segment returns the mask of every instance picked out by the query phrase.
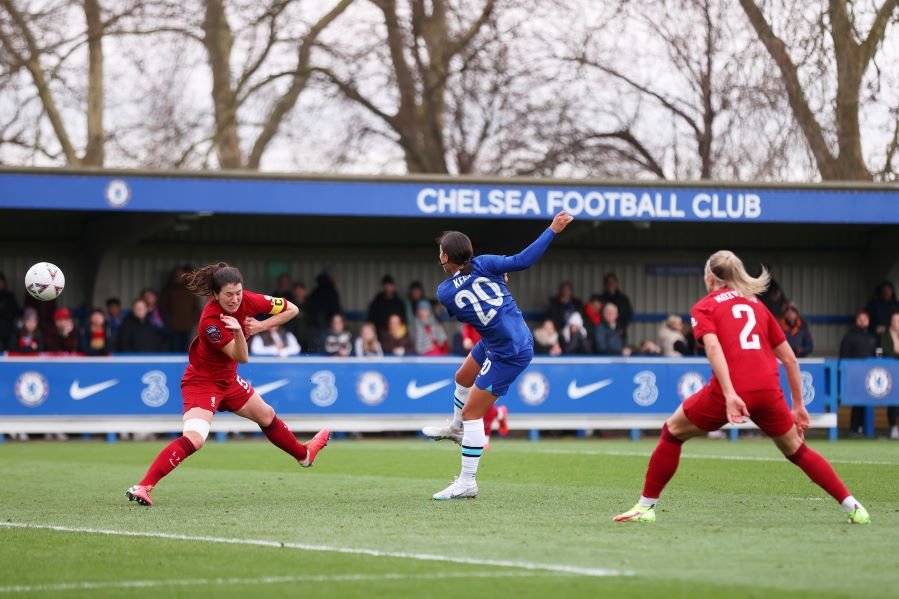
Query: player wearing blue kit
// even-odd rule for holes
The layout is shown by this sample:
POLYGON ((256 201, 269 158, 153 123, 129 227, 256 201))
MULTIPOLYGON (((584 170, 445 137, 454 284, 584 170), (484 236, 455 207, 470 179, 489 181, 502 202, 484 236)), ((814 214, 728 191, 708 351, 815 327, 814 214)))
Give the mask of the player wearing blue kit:
POLYGON ((455 231, 446 232, 441 236, 439 258, 441 265, 450 278, 438 286, 438 298, 450 314, 462 322, 471 324, 482 336, 456 374, 456 388, 453 423, 445 427, 424 427, 423 434, 434 439, 449 438, 462 445, 462 474, 448 487, 432 497, 439 500, 477 497, 478 489, 475 478, 480 457, 486 444, 483 417, 498 398, 505 394, 514 381, 529 364, 533 356, 533 339, 519 309, 505 284, 505 273, 524 270, 536 263, 546 250, 556 234, 560 233, 574 218, 561 210, 538 239, 519 254, 512 256, 485 255, 474 257, 470 239, 462 233, 455 231))

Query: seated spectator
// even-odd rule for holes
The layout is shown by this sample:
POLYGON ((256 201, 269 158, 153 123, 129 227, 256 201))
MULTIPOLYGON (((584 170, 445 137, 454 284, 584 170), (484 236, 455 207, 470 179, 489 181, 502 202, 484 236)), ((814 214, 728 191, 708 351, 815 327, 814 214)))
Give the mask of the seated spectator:
POLYGON ((0 353, 6 348, 7 344, 11 342, 15 329, 15 324, 18 312, 18 304, 13 294, 7 287, 7 282, 4 274, 0 271, 0 353))
POLYGON ((324 354, 335 357, 347 357, 352 353, 353 347, 353 342, 351 333, 345 329, 345 323, 341 314, 334 314, 331 318, 331 323, 329 328, 324 334, 321 346, 324 354))
POLYGON ((8 351, 19 353, 36 353, 44 350, 43 337, 39 324, 38 315, 37 311, 30 307, 25 309, 20 328, 13 335, 8 346, 8 351))
POLYGON ((296 338, 291 332, 280 326, 276 326, 257 334, 252 337, 250 347, 250 352, 254 355, 263 355, 283 357, 298 355, 301 351, 301 347, 296 338))
POLYGON ((164 331, 167 330, 168 324, 166 317, 163 313, 158 303, 158 293, 153 289, 148 287, 141 290, 141 297, 145 302, 147 309, 147 320, 154 326, 164 331))
POLYGON ((120 298, 112 297, 107 299, 105 303, 106 307, 106 320, 109 330, 110 339, 117 339, 119 329, 126 314, 122 311, 120 298))
POLYGON ((435 317, 430 301, 423 299, 418 304, 413 325, 413 338, 416 354, 423 356, 440 356, 449 354, 449 343, 447 334, 443 326, 435 317))
POLYGON ((122 322, 116 342, 117 351, 129 353, 161 353, 167 351, 168 347, 167 341, 163 331, 151 323, 148 318, 148 311, 146 302, 139 298, 133 302, 131 311, 122 322))
POLYGON ((414 346, 410 337, 406 326, 398 315, 391 315, 388 321, 388 326, 386 331, 381 335, 380 339, 383 352, 387 355, 397 356, 414 355, 414 346))
POLYGON ((378 340, 376 328, 373 323, 367 322, 360 327, 359 335, 356 339, 354 345, 354 355, 357 357, 382 357, 384 354, 381 344, 378 340))
POLYGON ((562 353, 568 355, 575 355, 590 354, 590 349, 588 342, 588 335, 583 323, 583 318, 579 312, 572 312, 568 317, 565 328, 562 332, 562 353))
POLYGON ((584 308, 582 301, 573 295, 573 285, 570 281, 565 281, 560 284, 558 294, 549 298, 549 304, 544 317, 553 320, 556 330, 560 331, 565 328, 569 315, 574 312, 582 312, 584 308))
POLYGON ((806 323, 800 318, 798 308, 795 304, 790 303, 784 312, 783 316, 779 319, 779 323, 784 332, 787 341, 793 350, 797 357, 804 357, 809 355, 813 350, 813 341, 810 332, 806 323))
MULTIPOLYGON (((856 313, 854 327, 844 335, 840 343, 839 358, 866 358, 875 356, 876 348, 879 342, 878 338, 869 331, 870 318, 866 310, 861 310, 856 313)), ((864 406, 852 406, 850 420, 850 435, 859 436, 863 434, 865 410, 864 406)))
MULTIPOLYGON (((881 344, 884 358, 899 359, 899 310, 892 313, 888 328, 881 337, 881 344)), ((890 439, 894 440, 899 439, 899 426, 897 426, 897 415, 899 415, 899 406, 887 406, 887 418, 890 429, 890 439)))
POLYGON ((618 308, 616 304, 611 302, 604 303, 602 311, 603 321, 595 328, 594 344, 594 353, 602 355, 621 355, 624 353, 625 341, 623 332, 618 325, 618 308))
POLYGON ((870 317, 870 331, 879 336, 883 334, 887 329, 890 323, 891 316, 894 312, 899 311, 899 301, 896 297, 894 288, 892 282, 886 281, 878 286, 871 301, 867 304, 866 309, 870 317))
POLYGON ((370 303, 368 309, 367 320, 375 325, 379 333, 386 330, 388 320, 390 315, 396 314, 405 319, 405 304, 402 299, 397 296, 395 281, 391 275, 385 274, 381 281, 382 285, 382 291, 375 296, 370 303))
POLYGON ((78 335, 70 311, 66 308, 58 308, 54 313, 53 317, 55 329, 54 334, 47 339, 45 346, 45 351, 52 352, 60 352, 73 353, 78 351, 78 335))
POLYGON ((413 281, 408 288, 406 298, 404 302, 405 310, 405 317, 403 320, 404 323, 412 323, 414 320, 416 308, 419 302, 423 299, 425 299, 424 288, 420 281, 413 281))
POLYGON ((599 296, 604 306, 609 303, 616 305, 618 309, 617 327, 621 332, 621 336, 626 339, 628 327, 632 320, 633 312, 631 302, 627 295, 620 291, 617 276, 613 273, 607 273, 604 277, 603 281, 604 285, 604 292, 599 296))
POLYGON ((658 336, 658 346, 662 355, 668 357, 678 357, 683 355, 683 352, 677 348, 684 349, 686 342, 686 338, 683 332, 684 323, 682 318, 675 314, 670 314, 659 329, 658 336))
POLYGON ((533 331, 534 343, 534 351, 535 355, 545 355, 556 356, 562 354, 562 349, 558 332, 552 319, 546 317, 541 326, 533 331))
POLYGON ((474 346, 481 339, 480 335, 474 327, 474 326, 468 323, 464 323, 461 334, 462 340, 462 347, 465 353, 469 353, 474 346))
POLYGON ((632 350, 631 355, 650 356, 663 356, 661 347, 650 339, 645 339, 636 349, 632 350))
POLYGON ((597 326, 600 322, 602 318, 601 312, 603 303, 600 295, 594 293, 590 298, 584 309, 584 313, 586 317, 586 325, 588 329, 597 326))
POLYGON ((81 346, 81 351, 87 355, 92 356, 98 356, 109 355, 112 349, 111 345, 111 341, 104 311, 100 308, 93 308, 90 313, 88 322, 82 331, 81 346))
POLYGON ((776 319, 779 319, 783 314, 789 302, 778 282, 772 277, 769 286, 759 297, 762 302, 769 310, 776 319))

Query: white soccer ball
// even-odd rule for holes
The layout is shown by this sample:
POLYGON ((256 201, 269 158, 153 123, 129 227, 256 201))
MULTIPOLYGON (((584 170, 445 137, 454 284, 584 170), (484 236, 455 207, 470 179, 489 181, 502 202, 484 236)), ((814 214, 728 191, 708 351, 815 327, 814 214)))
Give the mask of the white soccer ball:
POLYGON ((48 262, 39 262, 30 267, 27 272, 25 278, 25 283, 26 289, 31 296, 42 301, 50 301, 56 299, 63 291, 65 284, 65 277, 61 269, 53 264, 48 262))

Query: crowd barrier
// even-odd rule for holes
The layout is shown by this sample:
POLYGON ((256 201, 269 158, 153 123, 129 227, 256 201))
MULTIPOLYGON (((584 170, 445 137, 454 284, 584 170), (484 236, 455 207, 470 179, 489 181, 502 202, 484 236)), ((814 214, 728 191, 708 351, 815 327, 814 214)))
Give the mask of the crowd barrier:
MULTIPOLYGON (((159 433, 180 431, 182 407, 179 385, 186 363, 186 356, 143 356, 94 358, 56 357, 0 357, 0 434, 25 433, 159 433)), ((451 413, 455 371, 462 358, 255 358, 239 368, 240 376, 250 383, 296 431, 312 431, 324 426, 340 432, 413 431, 427 424, 440 423, 451 413)), ((579 358, 537 358, 500 401, 510 408, 510 428, 528 430, 629 430, 637 437, 641 429, 658 429, 682 400, 700 388, 711 374, 705 358, 579 358)), ((849 398, 858 386, 871 386, 878 401, 899 403, 890 381, 899 374, 887 361, 853 362, 842 380, 838 378, 840 366, 835 360, 809 359, 801 361, 803 396, 814 427, 828 429, 831 438, 836 438, 837 391, 849 398)), ((216 415, 213 432, 257 432, 256 424, 230 414, 216 415)), ((853 400, 864 404, 864 396, 853 400)))

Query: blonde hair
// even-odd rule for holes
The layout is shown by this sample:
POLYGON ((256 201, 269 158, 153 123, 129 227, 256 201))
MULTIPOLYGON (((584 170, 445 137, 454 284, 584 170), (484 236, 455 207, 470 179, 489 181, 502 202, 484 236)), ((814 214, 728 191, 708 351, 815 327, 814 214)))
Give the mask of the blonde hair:
POLYGON ((721 250, 711 255, 705 264, 705 274, 713 276, 719 282, 739 293, 744 297, 749 298, 764 292, 770 284, 770 274, 763 265, 760 276, 754 278, 748 274, 742 262, 733 252, 726 250, 721 250))

